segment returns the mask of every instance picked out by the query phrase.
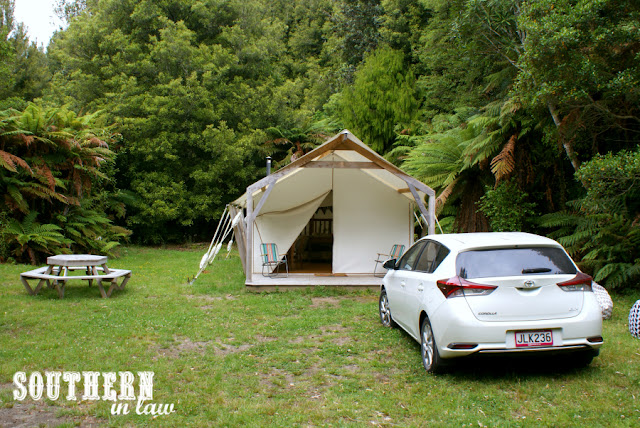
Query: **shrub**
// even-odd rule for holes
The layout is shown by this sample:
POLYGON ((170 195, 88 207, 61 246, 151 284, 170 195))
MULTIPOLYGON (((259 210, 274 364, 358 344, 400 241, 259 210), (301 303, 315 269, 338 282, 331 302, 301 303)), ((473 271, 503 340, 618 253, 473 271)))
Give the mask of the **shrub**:
POLYGON ((556 238, 574 257, 581 260, 580 267, 593 275, 595 281, 613 289, 640 289, 640 149, 633 152, 623 151, 616 154, 601 155, 584 164, 575 176, 589 187, 584 198, 568 203, 569 210, 546 215, 542 218, 541 225, 557 229, 549 235, 556 238))
POLYGON ((481 197, 478 205, 481 211, 486 215, 489 220, 490 226, 493 231, 521 231, 525 230, 528 223, 528 219, 535 214, 534 208, 536 203, 527 202, 528 194, 520 190, 514 180, 500 182, 494 189, 487 188, 484 196, 481 197))

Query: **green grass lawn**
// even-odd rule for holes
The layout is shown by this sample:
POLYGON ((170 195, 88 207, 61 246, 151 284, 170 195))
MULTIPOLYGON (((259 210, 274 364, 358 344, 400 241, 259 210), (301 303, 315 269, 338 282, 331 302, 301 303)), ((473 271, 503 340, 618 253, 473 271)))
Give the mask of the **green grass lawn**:
POLYGON ((134 271, 125 291, 115 291, 110 299, 101 299, 97 287, 78 281, 69 283, 62 301, 54 290, 45 289, 37 296, 28 295, 18 277, 32 266, 0 264, 0 427, 23 419, 28 425, 189 426, 538 426, 640 426, 640 341, 628 334, 627 315, 635 297, 614 296, 614 318, 604 322, 605 343, 600 356, 586 369, 563 368, 553 360, 464 361, 445 375, 427 375, 422 368, 418 344, 402 331, 382 328, 377 315, 377 292, 320 288, 262 294, 246 291, 238 256, 218 260, 191 287, 186 280, 195 273, 204 248, 175 250, 132 247, 123 249, 121 258, 110 260, 109 266, 134 271), (18 371, 90 371, 154 371, 153 403, 174 404, 175 414, 153 417, 149 415, 111 415, 111 401, 24 400, 13 401, 13 374, 18 371))

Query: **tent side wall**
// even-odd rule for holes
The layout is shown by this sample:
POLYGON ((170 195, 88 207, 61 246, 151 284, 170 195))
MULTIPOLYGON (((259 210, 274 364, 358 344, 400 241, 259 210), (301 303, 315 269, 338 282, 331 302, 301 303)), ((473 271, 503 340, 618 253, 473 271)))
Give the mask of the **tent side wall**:
POLYGON ((384 185, 370 176, 354 169, 335 169, 333 180, 334 228, 333 273, 373 274, 377 253, 387 253, 394 244, 403 244, 408 248, 413 242, 413 232, 412 203, 393 189, 384 185))

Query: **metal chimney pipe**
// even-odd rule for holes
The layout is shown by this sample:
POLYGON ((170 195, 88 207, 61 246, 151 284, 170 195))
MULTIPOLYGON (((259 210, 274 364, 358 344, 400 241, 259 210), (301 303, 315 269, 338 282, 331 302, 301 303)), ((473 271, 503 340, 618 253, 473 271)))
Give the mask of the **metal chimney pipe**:
POLYGON ((272 160, 271 156, 267 156, 266 161, 266 176, 269 176, 271 173, 271 168, 272 160))

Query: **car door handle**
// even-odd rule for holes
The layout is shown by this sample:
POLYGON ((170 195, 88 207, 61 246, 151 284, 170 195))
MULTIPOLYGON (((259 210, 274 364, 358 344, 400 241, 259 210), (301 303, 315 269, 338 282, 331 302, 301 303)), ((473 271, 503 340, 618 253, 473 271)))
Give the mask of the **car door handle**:
POLYGON ((401 287, 405 287, 406 284, 405 281, 401 281, 400 283, 401 287))
POLYGON ((421 292, 424 290, 424 287, 422 283, 420 283, 417 288, 418 291, 421 292))

